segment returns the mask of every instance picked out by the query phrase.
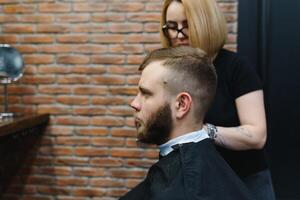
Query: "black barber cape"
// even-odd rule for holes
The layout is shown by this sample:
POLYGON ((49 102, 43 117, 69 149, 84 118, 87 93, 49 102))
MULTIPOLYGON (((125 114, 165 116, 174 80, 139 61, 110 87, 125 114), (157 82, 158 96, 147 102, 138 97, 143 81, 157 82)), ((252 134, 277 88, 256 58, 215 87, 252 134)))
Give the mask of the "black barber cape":
POLYGON ((244 184, 233 171, 216 150, 210 139, 205 139, 197 143, 189 143, 177 145, 174 151, 162 158, 149 169, 146 179, 134 188, 124 196, 119 199, 122 200, 250 200, 254 199, 244 184))

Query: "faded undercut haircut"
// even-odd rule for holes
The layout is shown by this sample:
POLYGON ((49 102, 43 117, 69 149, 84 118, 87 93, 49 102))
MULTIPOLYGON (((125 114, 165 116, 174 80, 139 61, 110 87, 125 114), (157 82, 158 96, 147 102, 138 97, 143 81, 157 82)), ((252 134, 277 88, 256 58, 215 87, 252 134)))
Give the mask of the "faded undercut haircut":
POLYGON ((204 51, 198 48, 194 48, 186 46, 179 46, 181 47, 171 48, 173 47, 157 49, 151 52, 146 56, 139 68, 140 72, 145 68, 151 63, 155 61, 162 61, 162 66, 169 70, 168 77, 164 77, 166 89, 172 95, 176 95, 182 92, 186 92, 190 94, 193 100, 193 104, 195 113, 195 119, 199 121, 203 120, 203 118, 214 98, 216 90, 217 82, 217 76, 211 58, 207 56, 204 51))

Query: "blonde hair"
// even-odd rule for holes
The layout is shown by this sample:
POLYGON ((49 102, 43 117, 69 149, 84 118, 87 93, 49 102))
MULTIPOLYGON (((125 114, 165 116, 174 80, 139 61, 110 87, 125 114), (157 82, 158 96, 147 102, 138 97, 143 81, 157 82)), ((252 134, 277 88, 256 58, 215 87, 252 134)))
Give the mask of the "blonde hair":
POLYGON ((167 10, 170 4, 174 1, 178 2, 182 4, 184 8, 188 23, 189 31, 189 38, 190 46, 203 49, 207 54, 209 56, 215 56, 218 52, 224 45, 226 41, 227 35, 227 27, 225 18, 223 14, 220 10, 216 1, 214 0, 165 0, 162 11, 160 25, 160 34, 161 42, 163 47, 170 47, 171 45, 170 40, 163 34, 162 28, 166 23, 166 16, 167 10))

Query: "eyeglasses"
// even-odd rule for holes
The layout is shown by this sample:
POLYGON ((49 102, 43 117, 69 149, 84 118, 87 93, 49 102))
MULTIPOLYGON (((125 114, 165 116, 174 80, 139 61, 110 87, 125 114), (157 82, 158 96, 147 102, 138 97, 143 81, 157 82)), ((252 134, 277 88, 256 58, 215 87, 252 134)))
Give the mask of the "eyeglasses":
POLYGON ((188 26, 184 26, 180 29, 178 29, 178 25, 173 23, 168 23, 166 24, 162 27, 162 28, 164 35, 170 39, 174 39, 178 37, 178 36, 180 32, 185 38, 188 38, 188 26))

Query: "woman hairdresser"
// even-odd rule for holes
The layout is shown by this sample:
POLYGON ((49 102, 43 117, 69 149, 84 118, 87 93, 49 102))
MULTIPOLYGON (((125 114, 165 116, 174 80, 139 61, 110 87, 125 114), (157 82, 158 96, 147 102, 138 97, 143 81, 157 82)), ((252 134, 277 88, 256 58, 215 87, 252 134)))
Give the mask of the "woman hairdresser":
POLYGON ((227 36, 226 22, 215 0, 165 0, 164 3, 161 18, 161 42, 164 47, 186 45, 203 49, 213 60, 218 77, 218 86, 215 100, 205 119, 206 125, 209 135, 214 141, 218 150, 226 161, 241 178, 259 200, 264 200, 275 199, 269 170, 264 155, 263 148, 265 144, 267 135, 266 130, 266 122, 262 86, 255 72, 244 59, 233 52, 223 49, 227 36))

